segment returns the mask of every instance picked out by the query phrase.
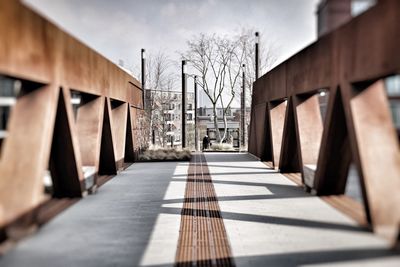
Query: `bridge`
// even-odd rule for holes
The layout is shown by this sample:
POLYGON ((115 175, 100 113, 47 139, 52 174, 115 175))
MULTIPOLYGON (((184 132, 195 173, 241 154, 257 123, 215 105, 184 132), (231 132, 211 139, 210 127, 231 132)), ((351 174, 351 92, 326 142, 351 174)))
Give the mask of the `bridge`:
POLYGON ((299 265, 340 266, 398 266, 400 262, 399 248, 400 204, 400 163, 399 140, 390 110, 391 101, 398 100, 398 95, 391 95, 388 84, 400 71, 400 2, 395 0, 381 0, 371 9, 334 31, 325 35, 254 82, 248 153, 194 153, 190 162, 138 162, 138 153, 146 146, 142 138, 147 130, 141 122, 143 115, 142 88, 137 80, 102 56, 63 31, 18 1, 0 0, 0 44, 1 106, 10 107, 6 130, 0 134, 0 266, 295 266, 299 265), (363 200, 357 201, 345 194, 350 166, 355 166, 363 200), (321 102, 327 105, 321 110, 321 102))

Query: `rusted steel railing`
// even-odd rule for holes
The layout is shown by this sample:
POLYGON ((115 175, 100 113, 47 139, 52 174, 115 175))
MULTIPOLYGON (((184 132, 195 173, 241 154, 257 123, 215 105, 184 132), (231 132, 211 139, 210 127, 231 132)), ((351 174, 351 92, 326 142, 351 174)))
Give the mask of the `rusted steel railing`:
POLYGON ((133 161, 137 150, 142 144, 137 122, 142 110, 142 90, 139 82, 126 72, 57 27, 18 1, 10 0, 1 0, 0 5, 0 95, 2 101, 0 105, 3 110, 2 124, 7 121, 6 129, 1 130, 0 155, 0 227, 5 225, 38 206, 49 198, 45 191, 44 177, 48 177, 53 197, 81 197, 87 190, 97 186, 96 178, 100 175, 115 174, 125 161, 133 161))
MULTIPOLYGON (((400 94, 388 89, 389 77, 400 73, 400 0, 381 0, 372 8, 338 29, 324 36, 269 72, 254 83, 251 122, 249 140, 249 151, 264 161, 268 161, 283 173, 300 173, 305 186, 320 195, 337 195, 344 194, 349 167, 352 161, 355 165, 359 175, 366 217, 376 232, 394 242, 398 242, 400 219, 400 162, 399 143, 395 125, 391 116, 390 104, 400 99, 400 94), (328 94, 327 107, 322 106, 328 94)), ((398 110, 392 110, 394 115, 398 110)))

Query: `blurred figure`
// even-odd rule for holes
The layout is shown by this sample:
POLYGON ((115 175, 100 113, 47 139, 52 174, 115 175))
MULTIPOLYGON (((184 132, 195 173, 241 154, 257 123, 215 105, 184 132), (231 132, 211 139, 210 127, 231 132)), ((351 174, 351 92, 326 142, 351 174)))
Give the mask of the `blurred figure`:
POLYGON ((205 135, 203 139, 203 144, 202 151, 204 151, 204 150, 209 148, 210 140, 208 136, 209 135, 205 135))

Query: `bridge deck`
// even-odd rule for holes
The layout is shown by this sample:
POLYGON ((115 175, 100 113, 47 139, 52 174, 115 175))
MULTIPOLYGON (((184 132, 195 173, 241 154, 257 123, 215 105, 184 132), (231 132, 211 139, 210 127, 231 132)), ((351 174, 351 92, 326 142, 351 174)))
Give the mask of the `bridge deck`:
MULTIPOLYGON (((194 179, 209 179, 197 176, 201 170, 206 177, 208 170, 195 166, 190 170, 188 163, 136 163, 100 188, 98 192, 85 198, 66 210, 42 228, 34 235, 22 241, 12 250, 0 259, 0 266, 171 266, 177 261, 195 260, 200 254, 194 251, 202 248, 210 252, 209 246, 215 246, 215 236, 223 240, 223 236, 211 233, 213 227, 207 228, 210 238, 202 239, 197 237, 198 227, 192 227, 191 243, 188 256, 181 258, 176 248, 182 249, 183 219, 181 213, 184 206, 186 219, 206 226, 213 224, 213 220, 222 214, 224 231, 230 245, 229 254, 234 259, 223 263, 239 266, 249 266, 338 265, 343 266, 360 265, 399 266, 400 256, 389 251, 385 242, 367 231, 357 227, 356 223, 317 197, 311 196, 282 175, 270 169, 247 154, 229 153, 211 153, 205 155, 213 187, 204 186, 211 181, 194 179), (192 172, 188 180, 198 187, 186 188, 188 170, 192 172), (199 214, 200 208, 210 210, 199 214), (201 192, 202 188, 207 188, 207 193, 201 192), (211 194, 216 194, 218 201, 211 194)), ((216 253, 202 253, 211 257, 219 257, 216 253)), ((205 165, 204 159, 197 158, 199 164, 205 165)), ((216 260, 202 263, 217 263, 216 260)), ((217 231, 222 231, 219 225, 217 231)))

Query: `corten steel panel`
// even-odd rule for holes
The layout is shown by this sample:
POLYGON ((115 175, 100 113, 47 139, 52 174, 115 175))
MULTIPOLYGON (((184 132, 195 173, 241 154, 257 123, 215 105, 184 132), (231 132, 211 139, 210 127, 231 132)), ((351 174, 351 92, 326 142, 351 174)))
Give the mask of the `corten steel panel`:
POLYGON ((319 105, 319 96, 320 95, 316 94, 312 96, 305 99, 298 97, 295 102, 296 104, 297 122, 299 133, 300 144, 301 150, 301 156, 303 165, 308 164, 316 165, 317 163, 323 129, 322 120, 319 105))
POLYGON ((71 103, 71 93, 69 89, 62 87, 60 93, 62 93, 65 100, 65 106, 67 114, 68 124, 69 129, 70 127, 72 145, 73 147, 73 151, 76 164, 76 167, 78 171, 80 181, 83 183, 84 178, 82 170, 82 161, 81 154, 79 150, 79 141, 77 127, 75 122, 74 113, 71 103))
POLYGON ((379 4, 354 19, 349 23, 339 29, 336 34, 337 38, 337 48, 340 62, 339 71, 341 81, 358 82, 378 78, 398 72, 400 69, 400 55, 399 51, 400 43, 400 1, 394 0, 379 1, 379 4))
POLYGON ((255 119, 254 112, 254 102, 252 105, 251 114, 251 118, 249 130, 248 146, 248 150, 251 154, 256 155, 257 153, 256 132, 255 128, 255 124, 254 119, 255 119))
POLYGON ((315 174, 314 187, 317 191, 317 195, 333 195, 344 194, 349 168, 352 158, 349 141, 348 130, 342 96, 339 89, 331 89, 326 117, 326 121, 324 125, 324 131, 322 137, 320 154, 319 154, 317 170, 315 174))
POLYGON ((296 119, 296 112, 293 101, 294 96, 287 99, 287 105, 284 123, 282 138, 282 144, 279 162, 279 170, 284 173, 296 173, 301 172, 300 144, 299 140, 297 124, 296 119))
POLYGON ((53 85, 49 85, 29 90, 30 92, 18 98, 9 119, 8 126, 9 135, 2 146, 0 165, 0 225, 4 225, 45 200, 43 193, 43 180, 44 172, 48 167, 53 128, 55 120, 59 89, 53 85))
POLYGON ((255 135, 257 147, 255 155, 260 158, 262 158, 263 154, 262 156, 265 140, 265 132, 264 134, 265 124, 266 104, 260 104, 256 106, 255 107, 254 111, 255 127, 255 135))
POLYGON ((279 164, 281 150, 283 133, 285 117, 287 102, 288 101, 283 101, 275 103, 275 102, 269 104, 270 108, 271 132, 272 138, 273 154, 274 164, 275 168, 278 168, 279 164))
POLYGON ((0 36, 1 40, 0 45, 0 73, 6 74, 12 76, 31 80, 45 83, 50 81, 53 74, 52 66, 54 63, 55 46, 57 41, 58 33, 51 30, 53 27, 44 19, 40 17, 32 11, 21 6, 18 1, 0 1, 0 36))
POLYGON ((135 151, 134 142, 133 135, 134 137, 132 123, 131 115, 132 117, 131 107, 128 105, 126 106, 127 112, 126 130, 125 137, 124 157, 124 162, 134 162, 135 160, 135 151))
POLYGON ((126 90, 132 93, 131 100, 131 105, 137 108, 142 108, 142 99, 141 101, 142 92, 141 88, 140 88, 133 84, 129 83, 127 86, 126 90))
MULTIPOLYGON (((4 0, 0 2, 0 74, 23 80, 23 87, 29 87, 25 94, 17 99, 8 122, 8 135, 2 146, 0 164, 0 226, 10 222, 22 214, 38 206, 44 198, 43 177, 51 156, 51 167, 58 196, 80 196, 77 180, 83 185, 82 166, 94 166, 97 172, 100 160, 107 161, 107 165, 113 165, 106 160, 115 161, 110 117, 104 118, 104 98, 108 97, 124 102, 124 106, 131 105, 142 108, 142 92, 138 81, 114 64, 23 5, 20 1, 4 0), (83 94, 82 101, 88 103, 80 105, 76 121, 73 120, 69 89, 75 89, 88 94, 83 94), (65 156, 65 166, 59 161, 62 150, 69 154, 65 156), (70 174, 63 173, 62 168, 73 165, 70 174), (103 121, 107 122, 107 130, 103 126, 103 121), (101 143, 105 149, 100 153, 101 143), (62 94, 59 101, 60 86, 62 94)), ((118 140, 119 148, 117 156, 121 155, 121 144, 128 135, 132 138, 132 134, 119 135, 124 140, 118 140)), ((129 119, 137 121, 136 114, 129 119)), ((127 121, 121 127, 126 129, 127 121)), ((137 143, 138 148, 144 144, 137 143)))
MULTIPOLYGON (((64 35, 63 38, 64 47, 63 60, 63 65, 64 69, 69 70, 65 72, 63 76, 65 84, 76 90, 88 92, 94 94, 93 90, 90 85, 88 87, 90 76, 90 70, 85 67, 86 62, 90 61, 90 50, 77 41, 76 39, 68 35, 64 35)), ((102 94, 101 90, 98 94, 102 94)))
POLYGON ((325 88, 330 86, 334 77, 334 71, 332 63, 333 47, 333 39, 332 35, 327 35, 317 41, 319 42, 314 43, 292 57, 288 60, 286 66, 287 88, 287 94, 291 95, 308 92, 317 89, 325 88))
POLYGON ((80 152, 82 156, 82 162, 83 166, 95 166, 96 170, 98 170, 98 157, 100 149, 100 143, 102 124, 104 108, 104 98, 90 95, 82 95, 82 103, 79 108, 77 114, 76 122, 80 148, 80 152))
MULTIPOLYGON (((129 103, 137 94, 125 89, 129 82, 140 88, 140 84, 137 80, 108 60, 73 37, 67 34, 19 2, 6 0, 0 2, 0 35, 1 39, 0 46, 0 74, 43 83, 53 82, 66 87, 98 95, 105 95, 129 103)), ((134 101, 142 101, 140 97, 134 101)))
POLYGON ((101 138, 99 160, 99 166, 98 171, 99 175, 113 175, 117 173, 117 170, 115 154, 115 146, 114 137, 112 129, 111 112, 110 101, 107 97, 104 101, 102 122, 101 133, 101 138))
POLYGON ((272 70, 265 75, 260 78, 254 83, 254 87, 253 100, 255 105, 273 100, 283 99, 283 98, 287 97, 286 84, 286 64, 282 63, 272 70))
POLYGON ((115 157, 116 161, 120 161, 124 158, 125 150, 126 127, 127 127, 127 103, 119 103, 111 102, 111 123, 113 132, 115 147, 115 157))
MULTIPOLYGON (((256 81, 252 102, 256 105, 264 102, 266 97, 268 102, 284 97, 292 97, 301 93, 311 93, 320 88, 330 88, 333 98, 330 103, 325 124, 326 128, 321 143, 321 153, 318 160, 315 185, 319 194, 339 194, 344 192, 348 167, 352 158, 360 175, 367 218, 374 223, 375 230, 389 224, 394 225, 396 221, 385 215, 399 208, 388 208, 393 206, 391 200, 381 199, 369 212, 369 203, 382 195, 380 189, 371 190, 371 184, 375 183, 375 179, 390 179, 383 182, 386 191, 398 195, 397 183, 389 178, 382 177, 377 170, 371 168, 374 147, 381 145, 385 147, 393 133, 387 126, 372 125, 360 123, 365 108, 372 101, 369 97, 359 98, 354 93, 354 88, 362 84, 374 82, 380 78, 400 72, 400 0, 380 0, 375 6, 298 53, 256 81), (281 86, 275 87, 272 81, 280 81, 281 86), (382 138, 372 138, 369 132, 374 133, 382 138), (367 150, 365 147, 365 142, 372 144, 367 150), (354 96, 357 101, 353 101, 354 96)), ((293 156, 286 153, 297 153, 295 148, 300 142, 298 133, 302 132, 292 120, 285 120, 292 125, 285 125, 286 132, 282 146, 286 148, 279 157, 288 161, 282 165, 292 162, 293 156)), ((277 114, 271 109, 271 125, 275 163, 277 159, 276 141, 281 135, 281 127, 276 128, 277 114)), ((391 170, 396 176, 400 178, 400 170, 393 167, 392 161, 382 161, 379 166, 379 170, 391 170)), ((368 109, 371 118, 385 117, 381 109, 384 105, 378 110, 368 109)), ((397 151, 387 152, 396 155, 391 159, 399 157, 398 146, 392 145, 397 151)), ((385 235, 392 240, 397 238, 394 230, 391 235, 385 235)), ((385 158, 384 153, 377 152, 381 159, 385 158)), ((251 129, 254 129, 256 120, 252 120, 251 129)), ((305 157, 303 163, 300 157, 300 165, 308 161, 305 157)), ((386 121, 387 124, 393 126, 393 122, 386 121)), ((260 151, 258 147, 250 151, 260 151)), ((397 229, 400 224, 397 220, 397 229)), ((384 118, 381 123, 385 124, 384 118)))
POLYGON ((301 167, 304 184, 312 188, 313 187, 315 170, 317 163, 320 149, 321 139, 323 131, 323 125, 319 103, 319 94, 317 93, 313 95, 300 96, 294 97, 294 103, 296 118, 296 123, 298 131, 298 135, 300 150, 300 160, 302 165, 301 167))
POLYGON ((60 89, 56 118, 54 126, 49 165, 49 169, 51 173, 53 196, 58 198, 65 197, 81 197, 84 190, 85 192, 84 183, 81 183, 83 177, 80 159, 75 152, 76 147, 73 138, 73 132, 70 127, 73 123, 73 118, 72 109, 70 103, 69 92, 66 92, 66 90, 60 89))
POLYGON ((399 177, 400 169, 400 161, 399 144, 395 127, 393 125, 388 102, 386 95, 384 82, 381 79, 362 91, 351 100, 351 108, 353 112, 353 117, 364 178, 371 214, 371 219, 377 233, 389 239, 394 243, 399 235, 400 213, 400 181, 399 177))

